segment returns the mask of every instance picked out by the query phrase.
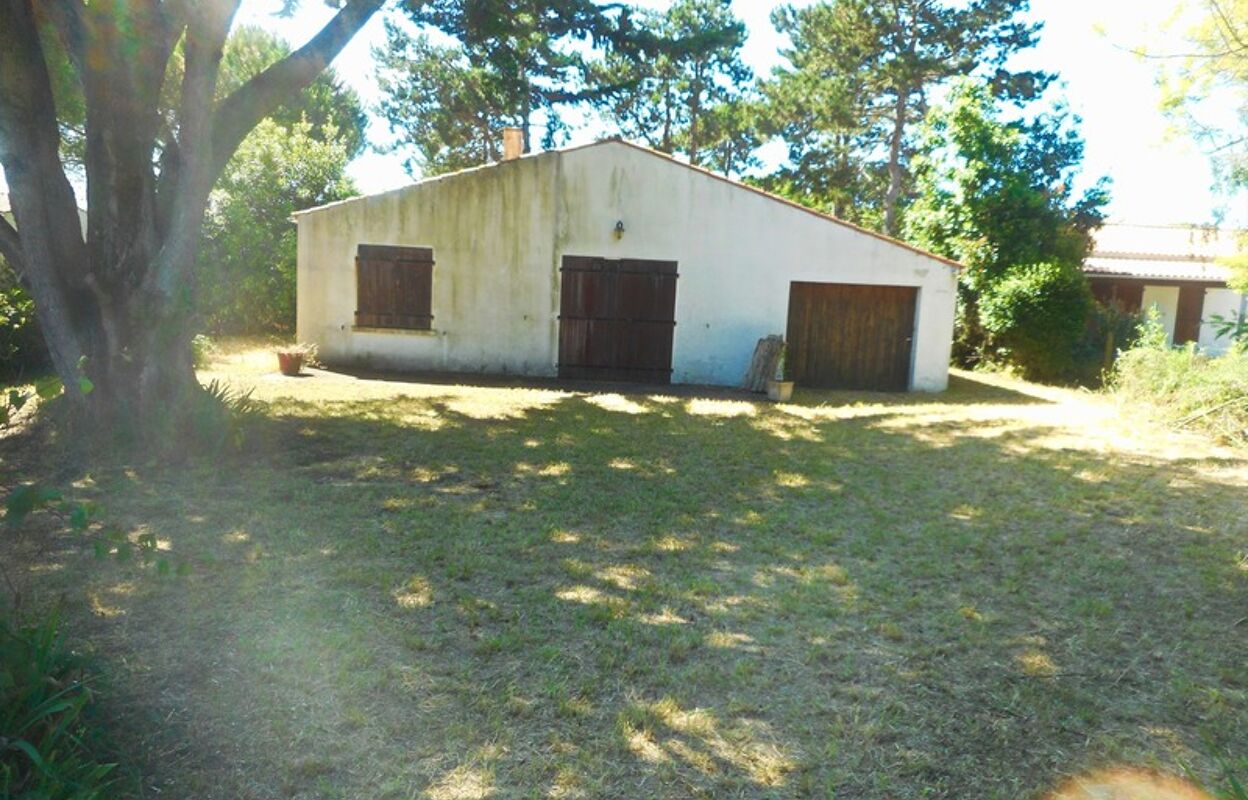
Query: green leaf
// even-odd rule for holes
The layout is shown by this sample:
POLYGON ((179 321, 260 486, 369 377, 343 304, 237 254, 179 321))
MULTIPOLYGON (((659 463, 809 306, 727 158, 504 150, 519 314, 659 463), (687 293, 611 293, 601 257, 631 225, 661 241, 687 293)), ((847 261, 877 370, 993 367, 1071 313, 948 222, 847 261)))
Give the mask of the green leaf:
POLYGON ((61 493, 57 490, 39 486, 38 484, 30 484, 17 487, 10 494, 6 501, 6 523, 14 525, 20 523, 31 513, 61 499, 61 493))
POLYGON ((107 558, 109 551, 109 549, 104 542, 98 540, 93 543, 94 557, 98 560, 103 560, 107 558))
POLYGON ((157 573, 161 575, 168 575, 170 572, 170 565, 167 559, 162 558, 157 560, 156 565, 157 573))
POLYGON ((36 766, 42 767, 44 762, 35 748, 30 744, 24 740, 17 740, 10 742, 10 746, 20 750, 26 754, 36 766))
POLYGON ((176 570, 176 576, 183 577, 190 575, 192 570, 189 562, 184 561, 177 563, 176 570))
POLYGON ((16 389, 10 389, 8 393, 8 404, 14 412, 21 410, 29 399, 28 395, 16 389))
POLYGON ((121 562, 128 562, 132 556, 132 548, 130 544, 126 542, 124 542, 117 546, 117 559, 121 562))
POLYGON ((79 378, 78 385, 79 391, 83 396, 90 394, 94 388, 94 383, 88 378, 84 376, 79 378))
POLYGON ((59 377, 54 376, 39 380, 35 384, 35 390, 38 397, 42 400, 49 400, 54 398, 62 393, 64 386, 59 377))

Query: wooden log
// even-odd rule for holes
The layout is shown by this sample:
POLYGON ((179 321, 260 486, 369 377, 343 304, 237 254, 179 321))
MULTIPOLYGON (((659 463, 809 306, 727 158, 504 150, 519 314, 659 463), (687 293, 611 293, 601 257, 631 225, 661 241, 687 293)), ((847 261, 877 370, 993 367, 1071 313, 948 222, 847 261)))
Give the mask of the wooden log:
POLYGON ((767 381, 774 378, 781 359, 783 355, 785 345, 783 337, 778 335, 771 335, 759 340, 757 344, 749 367, 742 383, 742 387, 748 391, 757 392, 766 392, 767 381))

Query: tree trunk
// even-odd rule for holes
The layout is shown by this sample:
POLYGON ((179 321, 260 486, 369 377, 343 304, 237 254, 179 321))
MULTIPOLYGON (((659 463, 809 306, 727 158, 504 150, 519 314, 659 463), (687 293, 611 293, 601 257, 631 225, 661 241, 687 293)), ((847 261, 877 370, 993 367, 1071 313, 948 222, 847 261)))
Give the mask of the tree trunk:
POLYGON ((278 105, 307 86, 375 12, 384 0, 348 0, 316 37, 221 101, 216 98, 216 86, 222 50, 240 0, 201 0, 197 2, 65 2, 37 4, 32 0, 0 0, 0 167, 9 186, 15 224, 0 223, 0 251, 14 264, 33 298, 53 364, 75 406, 89 415, 94 428, 120 426, 141 435, 162 421, 175 429, 185 427, 197 385, 192 365, 195 249, 210 188, 246 134, 278 105), (86 175, 89 224, 84 236, 75 197, 59 157, 59 129, 42 26, 58 39, 79 82, 86 109, 86 175), (184 41, 185 64, 179 109, 161 109, 160 96, 171 52, 177 40, 184 41), (80 392, 85 376, 94 388, 80 392))
POLYGON ((898 89, 894 114, 894 124, 890 140, 888 165, 889 183, 885 199, 884 233, 894 237, 897 232, 897 207, 904 178, 904 170, 901 164, 901 156, 907 117, 909 90, 898 89))

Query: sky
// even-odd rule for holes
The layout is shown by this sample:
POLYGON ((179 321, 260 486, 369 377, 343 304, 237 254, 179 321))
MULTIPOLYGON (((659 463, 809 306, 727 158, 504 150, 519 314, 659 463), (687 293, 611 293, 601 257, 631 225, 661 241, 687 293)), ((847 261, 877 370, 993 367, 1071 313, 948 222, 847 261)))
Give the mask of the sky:
MULTIPOLYGON (((1089 185, 1102 175, 1112 179, 1109 219, 1122 222, 1168 224, 1213 222, 1221 212, 1227 225, 1248 226, 1248 196, 1219 197, 1212 190, 1214 180, 1208 159, 1185 133, 1175 130, 1158 110, 1159 94, 1156 84, 1156 63, 1132 53, 1142 45, 1159 52, 1165 52, 1164 24, 1171 16, 1178 0, 1032 0, 1031 16, 1045 25, 1038 47, 1019 58, 1015 65, 1059 72, 1062 84, 1049 92, 1062 92, 1071 110, 1081 118, 1086 145, 1083 185, 1089 185)), ((759 0, 734 0, 734 10, 750 31, 742 57, 762 76, 784 61, 778 52, 786 42, 770 23, 770 11, 778 4, 759 0)), ((350 44, 334 64, 342 78, 371 103, 377 100, 370 49, 384 39, 379 16, 350 44)), ((294 20, 276 20, 271 13, 277 2, 249 2, 239 20, 261 24, 300 45, 330 13, 318 4, 307 2, 294 20)), ((353 161, 349 172, 363 192, 370 193, 397 187, 411 181, 402 168, 401 157, 370 152, 353 161)), ((573 133, 572 145, 602 137, 602 129, 588 128, 573 133)), ((764 150, 764 161, 774 164, 784 158, 783 145, 776 143, 764 150)), ((387 140, 386 123, 375 119, 369 133, 374 142, 387 140)), ((658 8, 666 5, 665 0, 641 0, 636 4, 658 8)), ((811 0, 795 0, 801 6, 811 0)))
MULTIPOLYGON (((1248 193, 1230 198, 1215 195, 1210 162, 1191 139, 1171 126, 1158 110, 1159 94, 1155 81, 1157 63, 1132 54, 1142 44, 1157 53, 1179 44, 1165 39, 1164 24, 1181 0, 1032 0, 1030 16, 1044 23, 1039 45, 1016 60, 1015 68, 1039 68, 1060 73, 1062 84, 1049 92, 1061 92, 1072 111, 1081 118, 1086 147, 1082 185, 1091 185, 1100 175, 1111 178, 1110 220, 1145 224, 1206 224, 1223 217, 1225 224, 1248 228, 1248 193)), ((778 4, 761 0, 733 0, 734 10, 750 31, 742 57, 759 75, 766 75, 783 60, 778 51, 787 43, 770 23, 770 12, 778 4)), ((280 0, 247 0, 236 22, 263 25, 298 46, 312 36, 333 12, 322 3, 306 1, 292 19, 275 17, 280 0)), ((339 75, 371 105, 378 101, 371 50, 385 40, 380 14, 352 41, 334 63, 339 75)), ((350 165, 349 172, 363 193, 379 192, 409 183, 400 155, 366 152, 350 165)), ((605 134, 601 128, 586 127, 574 132, 571 145, 591 141, 605 134)), ((385 122, 374 118, 369 129, 370 141, 385 142, 390 137, 385 122)), ((764 161, 774 166, 785 158, 783 145, 777 142, 763 150, 764 161)), ((635 0, 637 5, 663 8, 667 0, 635 0)), ((793 0, 793 5, 805 5, 813 0, 793 0)))

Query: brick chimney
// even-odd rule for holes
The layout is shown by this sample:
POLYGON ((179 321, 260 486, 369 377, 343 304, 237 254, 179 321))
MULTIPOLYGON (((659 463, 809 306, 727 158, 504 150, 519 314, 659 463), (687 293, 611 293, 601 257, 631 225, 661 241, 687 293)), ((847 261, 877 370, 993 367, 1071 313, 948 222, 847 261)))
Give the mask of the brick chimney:
POLYGON ((509 161, 517 159, 521 157, 523 153, 523 130, 518 127, 507 127, 503 129, 503 154, 502 161, 509 161))

